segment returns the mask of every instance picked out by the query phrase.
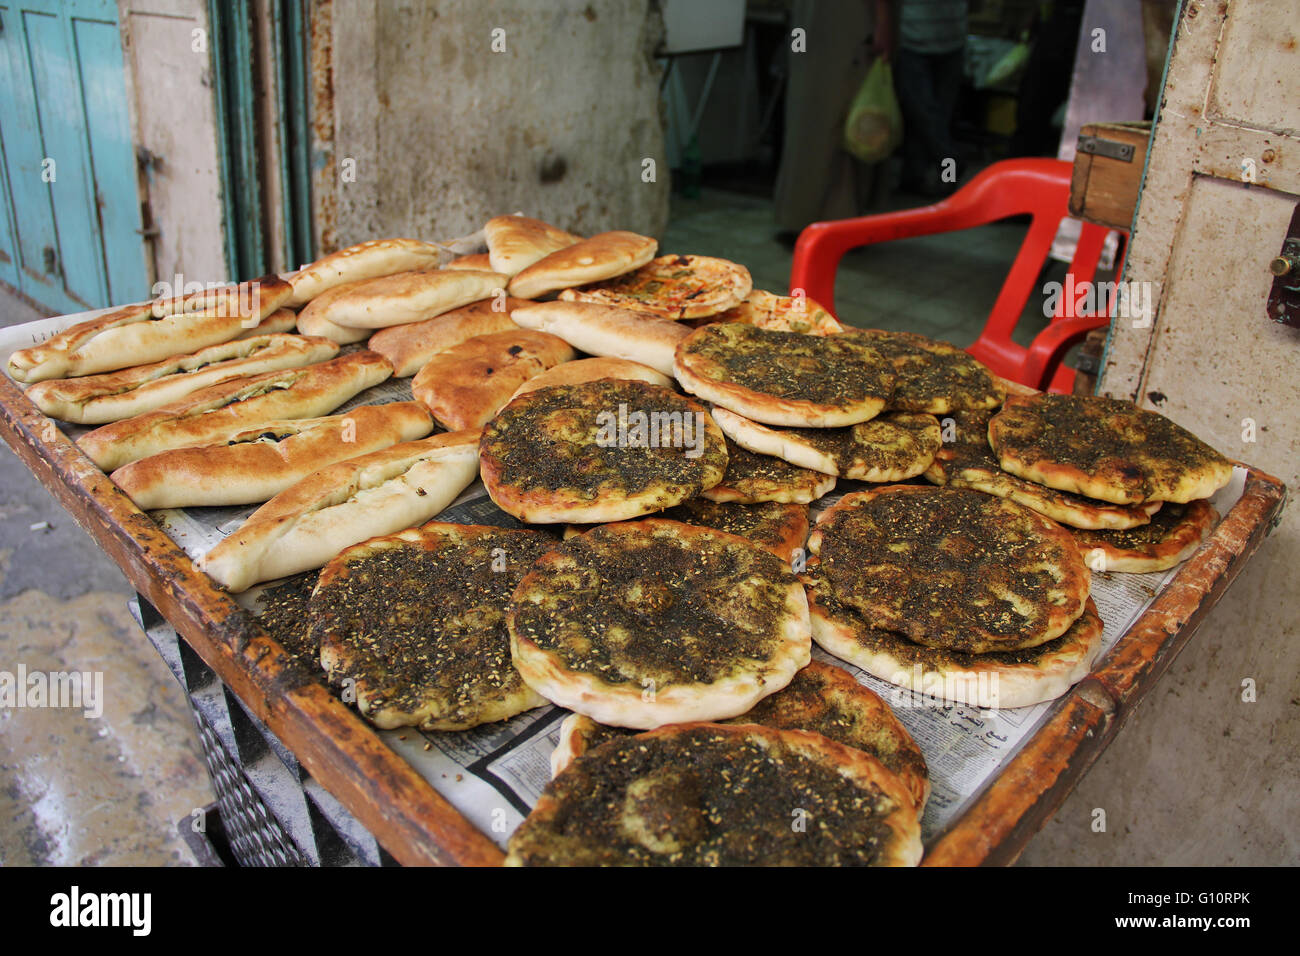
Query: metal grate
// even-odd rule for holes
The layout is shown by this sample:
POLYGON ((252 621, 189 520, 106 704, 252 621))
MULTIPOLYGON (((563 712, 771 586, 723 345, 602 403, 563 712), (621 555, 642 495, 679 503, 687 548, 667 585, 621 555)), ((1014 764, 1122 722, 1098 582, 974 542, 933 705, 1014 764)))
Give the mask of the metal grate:
POLYGON ((392 866, 397 864, 366 829, 298 763, 292 752, 232 694, 149 602, 139 597, 127 605, 186 693, 196 724, 205 762, 215 792, 220 828, 235 860, 244 866, 392 866))
POLYGON ((199 711, 193 709, 206 764, 214 789, 223 824, 231 849, 241 865, 279 867, 304 865, 304 860, 288 838, 277 820, 268 810, 237 763, 227 755, 215 731, 199 711))

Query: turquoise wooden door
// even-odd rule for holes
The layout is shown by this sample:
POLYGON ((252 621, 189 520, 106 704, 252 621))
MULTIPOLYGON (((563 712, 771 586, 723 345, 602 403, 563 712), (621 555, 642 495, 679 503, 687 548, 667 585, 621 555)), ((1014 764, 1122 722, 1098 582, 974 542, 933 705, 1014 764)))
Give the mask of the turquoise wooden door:
POLYGON ((115 0, 0 0, 0 219, 0 279, 56 312, 71 312, 148 298, 150 290, 147 251, 141 229, 140 202, 127 108, 124 71, 115 0))

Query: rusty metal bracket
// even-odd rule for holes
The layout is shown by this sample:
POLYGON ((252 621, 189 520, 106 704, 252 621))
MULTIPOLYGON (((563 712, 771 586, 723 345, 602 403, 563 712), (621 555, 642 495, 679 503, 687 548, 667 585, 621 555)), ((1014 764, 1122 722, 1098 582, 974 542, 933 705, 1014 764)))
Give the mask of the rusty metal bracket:
POLYGON ((1077 145, 1077 152, 1101 156, 1131 163, 1135 154, 1134 144, 1105 139, 1097 136, 1081 134, 1078 138, 1077 145))

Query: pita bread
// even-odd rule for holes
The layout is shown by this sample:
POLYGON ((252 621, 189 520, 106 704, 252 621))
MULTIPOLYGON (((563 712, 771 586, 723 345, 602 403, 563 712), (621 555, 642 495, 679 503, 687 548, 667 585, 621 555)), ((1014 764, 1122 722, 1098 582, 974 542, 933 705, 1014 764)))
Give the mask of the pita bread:
POLYGON ((319 418, 267 422, 234 435, 221 444, 170 450, 131 463, 114 471, 110 477, 143 510, 208 506, 231 506, 264 502, 313 472, 330 464, 425 436, 434 428, 427 410, 419 402, 398 402, 381 405, 363 405, 345 414, 319 418))
POLYGON ((526 300, 504 298, 504 310, 496 308, 503 300, 494 296, 450 311, 424 321, 395 326, 375 332, 368 344, 369 349, 385 356, 393 364, 395 377, 408 377, 414 375, 436 355, 477 336, 518 329, 511 317, 513 309, 530 304, 526 300))
POLYGON ((580 351, 597 356, 626 359, 649 367, 667 376, 673 376, 675 353, 678 343, 690 334, 690 330, 679 323, 640 312, 587 303, 556 301, 529 305, 512 311, 512 318, 519 326, 545 331, 559 336, 580 351))
POLYGON ((478 430, 439 435, 401 444, 322 468, 274 497, 195 563, 197 567, 232 592, 242 592, 255 584, 321 567, 345 548, 376 536, 389 534, 426 522, 443 510, 478 476, 478 430))
POLYGON ((289 308, 280 308, 273 312, 254 327, 243 331, 235 340, 239 340, 266 335, 291 332, 295 329, 297 322, 297 314, 289 308))
POLYGON ((110 472, 128 463, 175 448, 216 444, 271 420, 324 416, 358 393, 387 379, 392 372, 388 361, 372 352, 361 351, 309 366, 272 371, 208 387, 148 413, 99 427, 78 438, 77 445, 101 468, 110 472))
POLYGON ((105 372, 158 361, 237 338, 276 312, 291 294, 289 284, 275 276, 264 276, 258 280, 178 297, 128 306, 74 325, 38 345, 12 353, 7 368, 14 380, 25 383, 105 372))
POLYGON ((515 329, 471 338, 433 357, 412 380, 412 393, 429 408, 440 423, 451 430, 482 427, 506 405, 521 384, 545 370, 576 357, 574 350, 560 338, 546 333, 523 329, 515 329))
POLYGON ((510 280, 509 293, 522 298, 534 299, 551 292, 616 277, 644 265, 654 257, 657 247, 657 240, 625 231, 613 231, 599 234, 550 254, 523 269, 510 280))
POLYGON ((320 317, 336 325, 357 329, 378 329, 425 320, 479 300, 486 299, 505 286, 508 277, 495 273, 460 270, 426 270, 400 273, 366 281, 350 288, 320 308, 320 317))
POLYGON ((781 296, 762 290, 753 290, 742 303, 712 318, 701 320, 699 324, 706 324, 710 322, 739 322, 774 331, 792 332, 820 335, 834 334, 844 331, 845 327, 834 318, 826 309, 810 298, 781 296))
POLYGON ((31 386, 25 394, 46 415, 76 424, 99 425, 150 412, 209 386, 273 370, 305 366, 334 357, 339 347, 326 339, 280 333, 233 340, 159 362, 118 371, 69 379, 46 380, 31 386))
POLYGON ((642 381, 663 387, 672 387, 673 383, 667 376, 645 365, 619 358, 597 357, 565 362, 543 372, 520 385, 510 400, 537 389, 562 385, 571 385, 607 379, 642 381))
POLYGON ((368 280, 340 283, 316 296, 297 315, 297 328, 303 334, 326 338, 340 345, 354 344, 365 341, 372 334, 372 330, 352 328, 341 326, 326 318, 333 302, 365 284, 368 280))
POLYGON ((537 219, 516 215, 492 217, 485 225, 484 232, 488 248, 488 260, 492 271, 513 276, 549 255, 582 241, 581 237, 567 232, 537 219))
POLYGON ((365 241, 330 254, 303 268, 288 278, 293 292, 288 304, 296 309, 337 285, 413 270, 436 268, 445 252, 435 244, 419 240, 396 238, 365 241))

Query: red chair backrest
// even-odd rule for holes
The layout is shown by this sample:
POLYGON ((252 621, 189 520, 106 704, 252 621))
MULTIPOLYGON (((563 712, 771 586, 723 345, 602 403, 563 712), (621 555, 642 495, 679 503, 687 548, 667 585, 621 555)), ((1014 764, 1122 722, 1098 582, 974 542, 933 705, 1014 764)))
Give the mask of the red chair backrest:
MULTIPOLYGON (((790 283, 792 294, 798 289, 834 313, 834 280, 842 257, 849 249, 878 242, 973 228, 1013 216, 1030 215, 1031 224, 978 340, 966 350, 1001 376, 1038 388, 1052 381, 1064 349, 1055 344, 1047 360, 1013 341, 1011 335, 1034 289, 1062 219, 1067 216, 1071 163, 1052 159, 1015 159, 998 162, 984 169, 951 197, 930 206, 844 220, 812 224, 803 231, 796 245, 790 283)), ((1108 229, 1084 222, 1069 271, 1075 287, 1092 282, 1108 229)), ((1072 301, 1061 295, 1053 323, 1071 318, 1072 301)), ((1070 337, 1077 341, 1089 328, 1105 324, 1105 309, 1070 337)))

